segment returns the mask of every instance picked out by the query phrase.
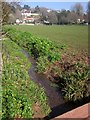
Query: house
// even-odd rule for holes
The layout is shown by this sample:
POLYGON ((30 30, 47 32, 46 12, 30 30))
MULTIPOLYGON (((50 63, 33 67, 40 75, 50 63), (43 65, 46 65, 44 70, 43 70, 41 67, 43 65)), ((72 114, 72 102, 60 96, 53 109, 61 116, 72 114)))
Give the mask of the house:
POLYGON ((31 10, 29 10, 23 9, 21 12, 22 15, 22 19, 23 23, 33 23, 40 18, 40 15, 37 13, 31 13, 31 10))

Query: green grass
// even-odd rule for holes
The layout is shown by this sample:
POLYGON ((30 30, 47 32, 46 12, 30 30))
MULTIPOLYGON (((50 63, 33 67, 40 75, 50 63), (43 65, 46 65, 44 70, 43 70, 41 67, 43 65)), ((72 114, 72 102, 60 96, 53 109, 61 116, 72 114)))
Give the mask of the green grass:
POLYGON ((71 25, 64 26, 60 25, 62 26, 54 26, 56 25, 50 26, 41 25, 37 26, 23 25, 16 26, 15 25, 11 26, 19 30, 29 32, 36 36, 38 36, 42 38, 47 38, 51 40, 56 44, 66 44, 64 45, 69 46, 76 50, 82 50, 80 51, 84 50, 87 51, 88 49, 88 28, 87 26, 73 25, 69 26, 71 25))

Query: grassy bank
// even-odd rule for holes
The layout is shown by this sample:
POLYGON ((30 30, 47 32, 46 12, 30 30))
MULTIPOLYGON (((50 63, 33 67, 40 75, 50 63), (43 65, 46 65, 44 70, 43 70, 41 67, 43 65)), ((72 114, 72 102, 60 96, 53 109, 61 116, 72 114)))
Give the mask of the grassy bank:
POLYGON ((43 88, 38 87, 36 84, 31 81, 29 76, 28 73, 28 69, 30 68, 30 64, 26 57, 25 56, 22 52, 21 48, 15 43, 9 39, 5 40, 3 40, 3 66, 2 83, 3 90, 2 109, 2 118, 6 120, 6 119, 13 118, 32 118, 34 114, 33 105, 38 102, 39 103, 42 110, 42 114, 47 115, 50 111, 50 110, 47 104, 47 99, 44 92, 43 88))

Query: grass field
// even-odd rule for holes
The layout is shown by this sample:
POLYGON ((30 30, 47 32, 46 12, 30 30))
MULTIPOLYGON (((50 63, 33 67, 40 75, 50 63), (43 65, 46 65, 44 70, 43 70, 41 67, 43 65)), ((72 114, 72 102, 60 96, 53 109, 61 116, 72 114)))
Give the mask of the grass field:
POLYGON ((11 26, 19 30, 26 31, 30 32, 31 33, 36 36, 43 38, 47 38, 51 40, 56 44, 61 44, 61 45, 63 44, 67 46, 69 46, 75 49, 76 50, 82 50, 80 51, 84 50, 87 51, 88 49, 88 27, 86 26, 78 26, 80 25, 74 26, 75 25, 68 26, 70 25, 64 26, 66 25, 60 26, 54 26, 56 25, 51 26, 47 26, 43 25, 44 26, 40 25, 38 26, 22 25, 18 25, 20 26, 15 25, 13 26, 11 26))

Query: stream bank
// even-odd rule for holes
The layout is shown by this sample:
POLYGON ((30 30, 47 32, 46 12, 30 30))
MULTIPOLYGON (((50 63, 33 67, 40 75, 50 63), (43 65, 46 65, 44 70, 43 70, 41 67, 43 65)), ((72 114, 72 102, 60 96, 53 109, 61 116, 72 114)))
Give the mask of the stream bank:
POLYGON ((84 104, 89 102, 89 97, 83 99, 74 103, 75 102, 66 102, 63 98, 61 92, 59 88, 52 85, 52 82, 48 79, 46 75, 37 73, 35 70, 36 65, 36 61, 31 57, 30 56, 27 52, 23 50, 24 51, 22 51, 31 63, 32 64, 31 67, 28 72, 30 77, 34 82, 38 84, 38 86, 43 87, 45 91, 48 101, 48 103, 51 109, 51 113, 47 116, 46 115, 45 119, 51 119, 66 112, 71 110, 84 104))

